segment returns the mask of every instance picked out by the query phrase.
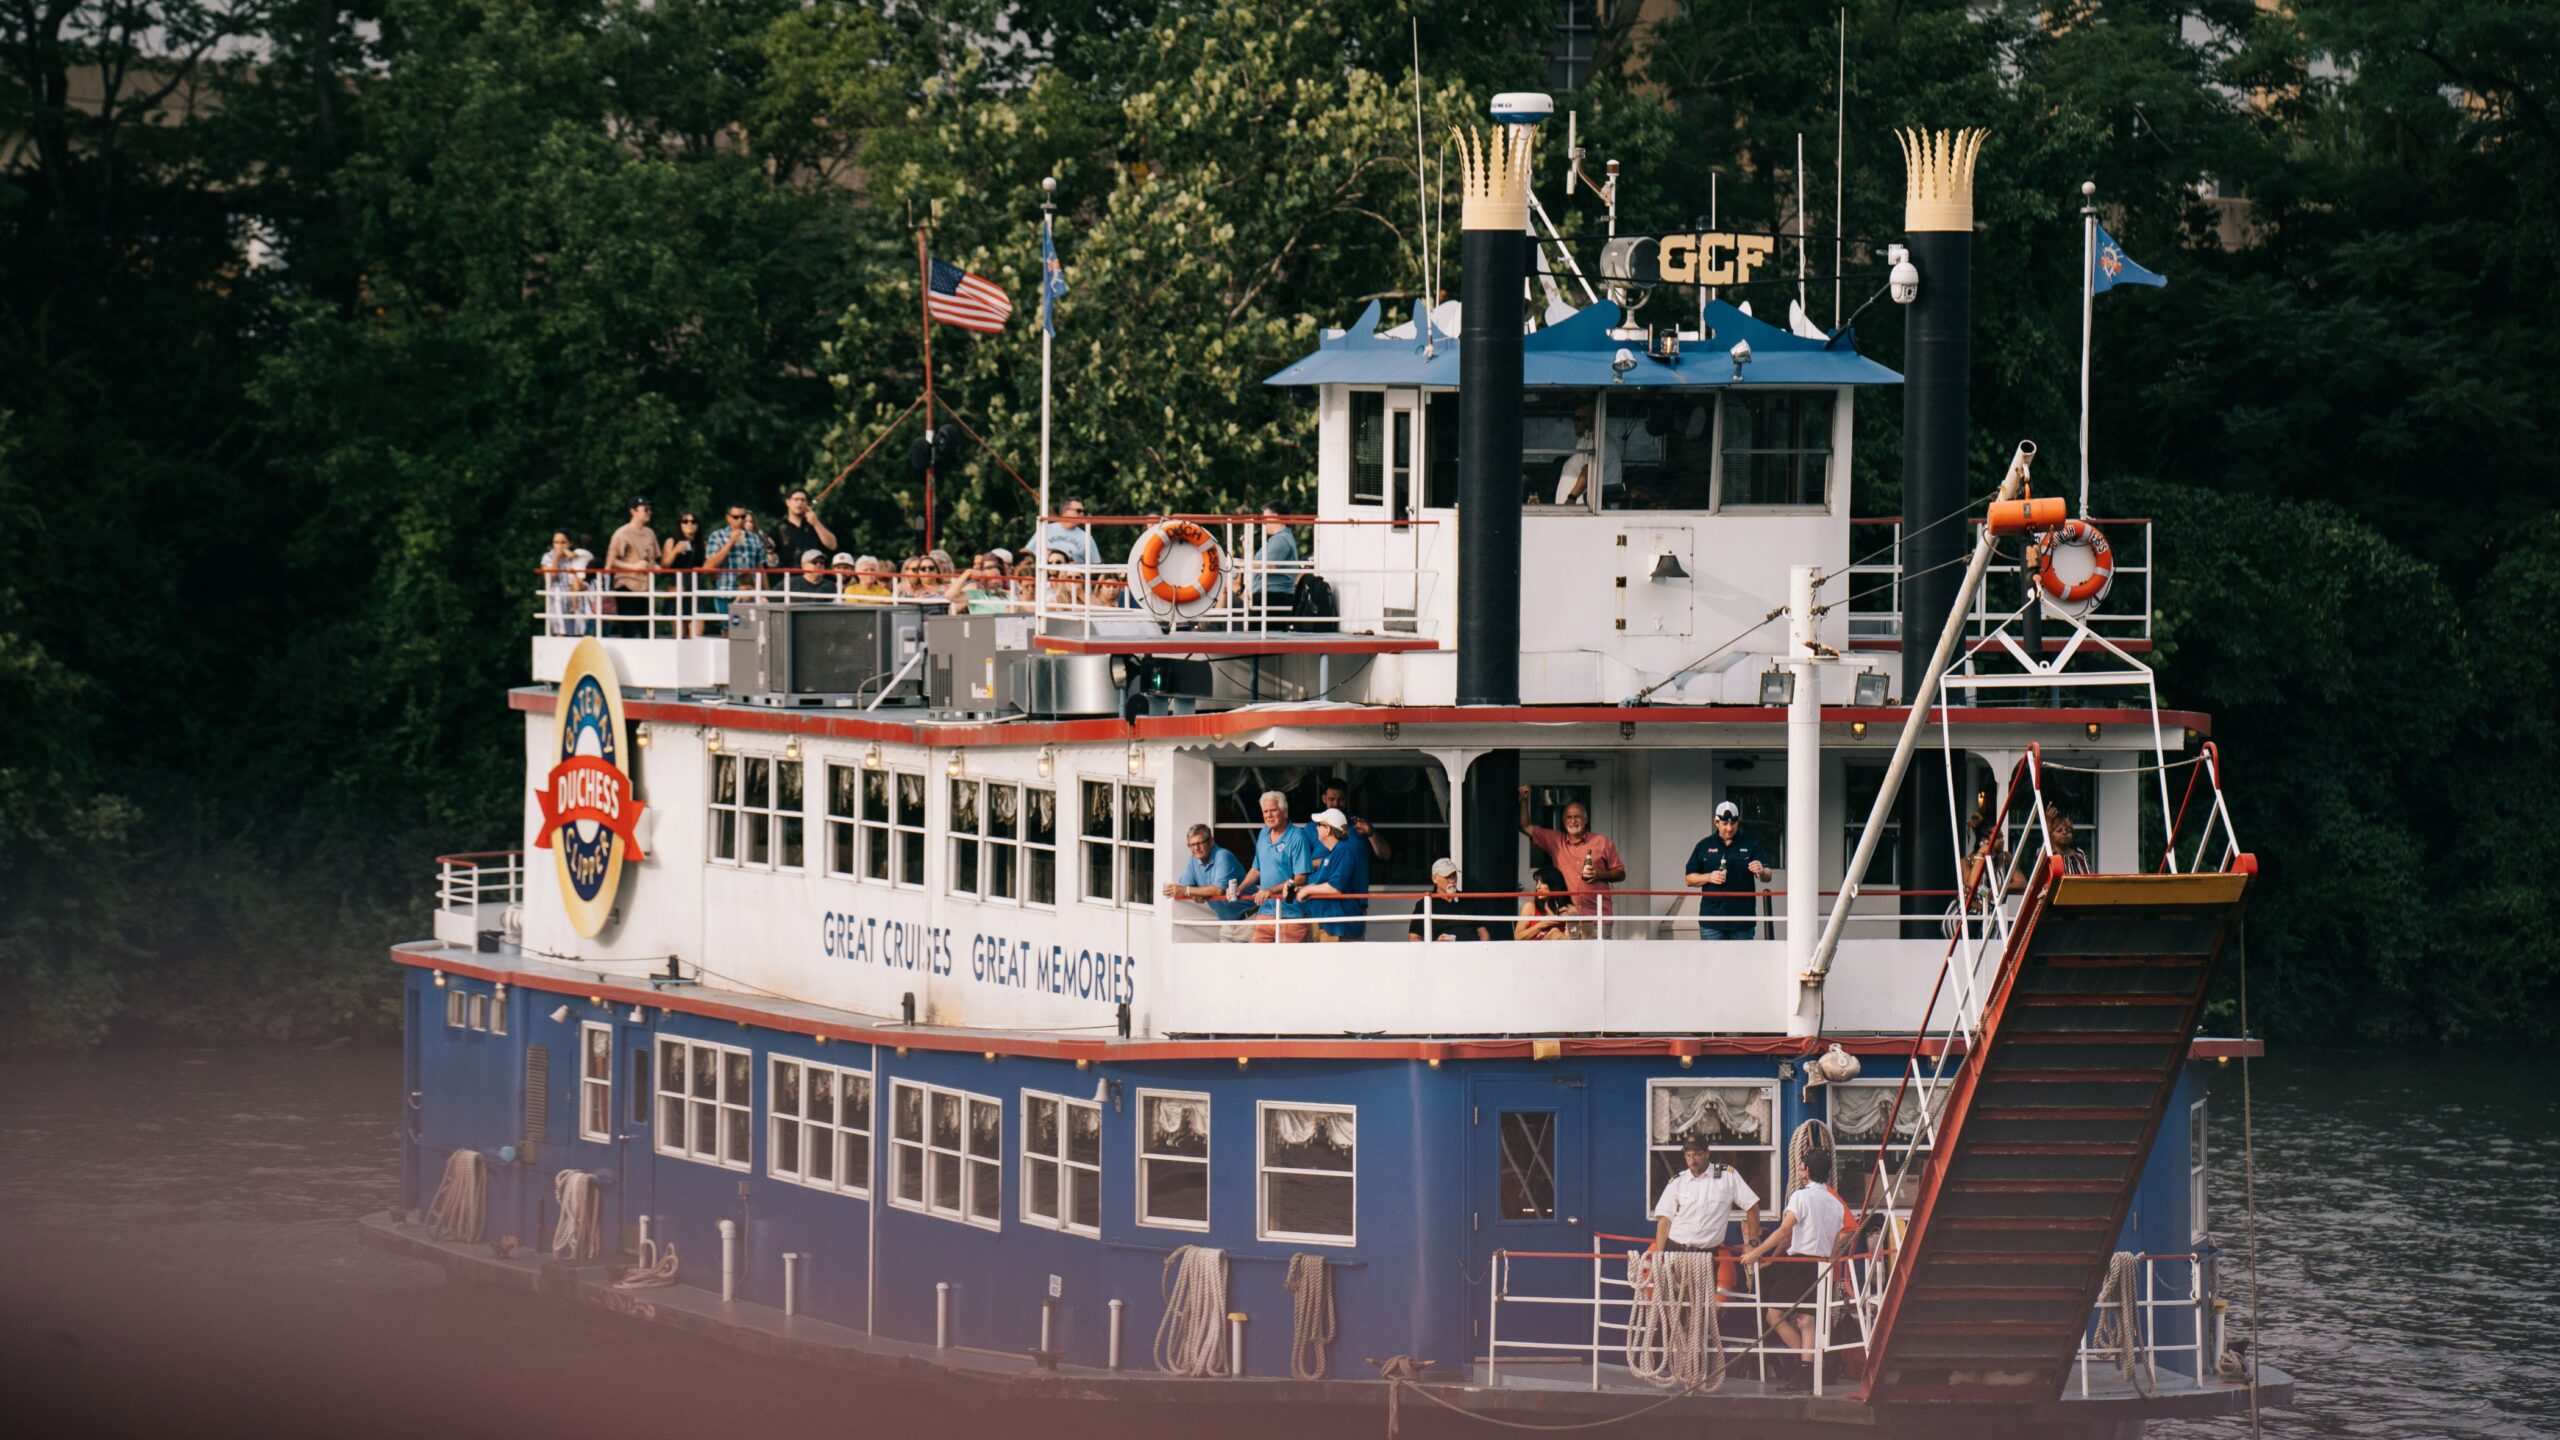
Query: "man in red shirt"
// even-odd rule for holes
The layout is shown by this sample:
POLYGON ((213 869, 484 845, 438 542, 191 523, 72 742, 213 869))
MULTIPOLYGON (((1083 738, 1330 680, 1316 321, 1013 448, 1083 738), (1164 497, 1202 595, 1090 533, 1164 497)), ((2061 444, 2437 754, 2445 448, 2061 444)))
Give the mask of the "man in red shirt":
POLYGON ((1568 802, 1562 813, 1563 831, 1533 825, 1530 810, 1531 787, 1524 785, 1518 789, 1518 827, 1564 876, 1578 915, 1596 916, 1604 913, 1602 899, 1612 885, 1627 878, 1623 861, 1612 840, 1591 830, 1588 810, 1580 801, 1568 802))

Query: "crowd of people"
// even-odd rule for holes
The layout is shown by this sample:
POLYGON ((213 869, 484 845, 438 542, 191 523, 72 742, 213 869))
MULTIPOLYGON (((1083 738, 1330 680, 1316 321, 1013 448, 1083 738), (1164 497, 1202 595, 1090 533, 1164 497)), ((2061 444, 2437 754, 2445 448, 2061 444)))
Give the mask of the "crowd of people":
MULTIPOLYGON (((1083 500, 1072 496, 1017 549, 1000 546, 962 556, 939 546, 895 561, 841 549, 838 534, 819 514, 806 489, 795 489, 768 530, 750 505, 730 505, 705 534, 704 519, 689 509, 661 536, 647 496, 630 497, 626 522, 612 533, 600 563, 592 539, 558 530, 536 566, 544 579, 546 632, 553 635, 706 636, 723 626, 731 606, 743 596, 792 603, 909 604, 968 614, 1021 612, 1043 598, 1051 609, 1136 608, 1127 577, 1106 567, 1083 500)), ((1230 600, 1286 609, 1293 601, 1300 553, 1293 531, 1275 508, 1267 506, 1254 564, 1231 571, 1230 600)))

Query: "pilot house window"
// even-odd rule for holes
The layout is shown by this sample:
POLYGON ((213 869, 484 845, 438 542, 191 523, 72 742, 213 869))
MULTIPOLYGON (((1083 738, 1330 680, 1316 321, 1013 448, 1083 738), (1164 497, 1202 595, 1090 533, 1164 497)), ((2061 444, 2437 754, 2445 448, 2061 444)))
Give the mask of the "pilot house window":
POLYGON ((1776 391, 1756 394, 1726 395, 1723 406, 1721 509, 1752 508, 1827 509, 1833 396, 1826 391, 1776 391))
POLYGON ((1387 499, 1386 459, 1387 455, 1385 396, 1379 391, 1353 391, 1349 396, 1351 458, 1349 499, 1352 504, 1383 506, 1387 499))

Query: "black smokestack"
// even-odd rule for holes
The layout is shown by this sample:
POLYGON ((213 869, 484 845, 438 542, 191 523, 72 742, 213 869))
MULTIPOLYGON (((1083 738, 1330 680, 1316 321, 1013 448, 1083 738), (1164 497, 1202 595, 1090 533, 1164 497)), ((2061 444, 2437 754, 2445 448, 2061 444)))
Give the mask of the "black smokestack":
MULTIPOLYGON (((1971 262, 1973 243, 1973 175, 1983 131, 1900 132, 1906 163, 1906 243, 1921 280, 1906 317, 1901 554, 1903 593, 1901 672, 1903 696, 1915 694, 1961 586, 1961 565, 1974 539, 1961 517, 1967 504, 1971 351, 1971 262)), ((1902 790, 1901 886, 1906 889, 1952 888, 1959 859, 1939 841, 1946 790, 1945 765, 1933 749, 1921 748, 1902 790)), ((1901 907, 1907 912, 1928 907, 1916 902, 1901 907)))
MULTIPOLYGON (((1458 506, 1460 532, 1457 702, 1463 706, 1519 704, 1523 353, 1522 298, 1526 275, 1526 187, 1530 134, 1506 124, 1481 139, 1460 132, 1463 173, 1458 506)), ((1502 750, 1480 755, 1467 776, 1464 885, 1471 891, 1512 891, 1518 887, 1516 813, 1517 751, 1502 750)))

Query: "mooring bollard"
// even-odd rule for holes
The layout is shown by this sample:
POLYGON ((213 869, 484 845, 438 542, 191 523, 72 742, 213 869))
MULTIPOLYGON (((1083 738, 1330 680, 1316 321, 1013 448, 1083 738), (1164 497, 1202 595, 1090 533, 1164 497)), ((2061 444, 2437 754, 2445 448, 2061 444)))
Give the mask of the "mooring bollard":
POLYGON ((1053 1352, 1053 1327, 1056 1305, 1056 1300, 1044 1299, 1041 1306, 1039 1349, 1044 1352, 1053 1352))
POLYGON ((1107 1365, 1110 1370, 1117 1371, 1122 1368, 1122 1335, 1124 1304, 1122 1300, 1115 1298, 1108 1302, 1109 1317, 1107 1365))
POLYGON ((1243 1311, 1230 1312, 1227 1318, 1229 1323, 1230 1376, 1240 1378, 1246 1374, 1245 1361, 1245 1331, 1247 1316, 1243 1311))
POLYGON ((796 1315, 796 1303, 798 1284, 798 1268, 801 1257, 798 1252, 785 1252, 782 1258, 784 1263, 784 1312, 787 1316, 796 1315))
POLYGON ((947 1282, 937 1282, 935 1339, 936 1349, 948 1349, 951 1342, 950 1299, 951 1285, 947 1282))
POLYGON ((738 1255, 738 1228, 736 1220, 722 1219, 718 1223, 722 1252, 722 1285, 721 1292, 724 1303, 733 1303, 736 1297, 736 1274, 738 1255))

